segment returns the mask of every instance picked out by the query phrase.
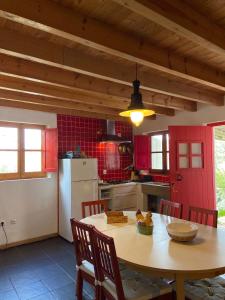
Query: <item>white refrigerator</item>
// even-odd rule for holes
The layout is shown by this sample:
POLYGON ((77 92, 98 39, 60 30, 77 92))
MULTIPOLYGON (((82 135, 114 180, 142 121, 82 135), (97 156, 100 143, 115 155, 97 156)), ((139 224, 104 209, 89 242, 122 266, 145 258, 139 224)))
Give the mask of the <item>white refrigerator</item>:
POLYGON ((70 222, 70 218, 75 218, 79 221, 82 217, 81 203, 85 201, 92 201, 98 199, 98 174, 97 159, 60 159, 59 184, 59 234, 68 241, 72 242, 72 234, 70 222))

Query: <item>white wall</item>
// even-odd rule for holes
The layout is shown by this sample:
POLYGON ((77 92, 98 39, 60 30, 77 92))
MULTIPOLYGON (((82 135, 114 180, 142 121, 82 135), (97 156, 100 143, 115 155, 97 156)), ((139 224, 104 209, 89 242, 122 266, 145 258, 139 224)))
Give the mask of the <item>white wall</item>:
POLYGON ((145 119, 145 120, 141 126, 137 128, 134 128, 134 134, 138 134, 152 132, 162 130, 167 130, 169 125, 201 125, 221 121, 225 121, 225 106, 212 106, 199 104, 197 112, 177 112, 175 116, 173 117, 162 116, 158 116, 156 120, 149 120, 145 119))
MULTIPOLYGON (((0 221, 3 220, 6 222, 6 229, 8 237, 10 243, 21 241, 28 239, 55 233, 57 232, 57 174, 51 174, 47 177, 49 178, 0 181, 0 221), (10 221, 16 219, 16 224, 11 224, 10 221)), ((9 121, 45 125, 53 128, 57 127, 57 119, 55 114, 18 109, 0 107, 0 121, 9 121)), ((0 245, 4 245, 5 241, 2 230, 0 228, 0 245)))

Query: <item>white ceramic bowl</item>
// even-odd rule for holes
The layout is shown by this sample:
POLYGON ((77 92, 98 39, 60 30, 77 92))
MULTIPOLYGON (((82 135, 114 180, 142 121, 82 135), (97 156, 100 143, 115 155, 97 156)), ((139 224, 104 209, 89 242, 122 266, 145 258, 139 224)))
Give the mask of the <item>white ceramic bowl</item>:
POLYGON ((172 222, 167 225, 167 231, 170 237, 175 240, 178 241, 184 242, 185 241, 189 241, 193 240, 196 236, 198 231, 198 226, 195 224, 188 222, 172 222))

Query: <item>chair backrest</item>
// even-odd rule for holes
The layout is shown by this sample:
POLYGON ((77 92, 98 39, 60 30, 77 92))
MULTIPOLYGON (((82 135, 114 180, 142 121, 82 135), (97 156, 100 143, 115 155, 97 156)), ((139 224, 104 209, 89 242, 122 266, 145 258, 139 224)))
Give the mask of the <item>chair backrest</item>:
POLYGON ((216 228, 217 228, 218 211, 217 210, 213 210, 202 208, 191 206, 189 207, 188 216, 188 220, 191 221, 201 224, 206 225, 210 225, 216 228))
POLYGON ((94 253, 94 247, 93 232, 94 226, 86 224, 74 219, 71 219, 71 224, 74 243, 75 250, 75 254, 77 262, 78 268, 82 263, 82 261, 87 261, 92 264, 94 265, 95 271, 97 270, 96 263, 96 261, 94 253))
POLYGON ((102 282, 107 278, 111 280, 114 284, 116 288, 117 298, 121 300, 125 300, 125 298, 122 284, 118 261, 114 242, 113 238, 109 237, 104 234, 100 232, 95 228, 94 229, 94 240, 95 250, 97 262, 98 279, 101 283, 102 282))
POLYGON ((183 206, 181 203, 178 203, 162 199, 160 201, 160 206, 159 213, 162 214, 169 216, 174 217, 181 219, 182 218, 183 206))
POLYGON ((94 200, 96 201, 91 201, 83 202, 81 203, 82 207, 82 217, 84 218, 86 217, 85 208, 88 208, 89 216, 96 214, 98 214, 102 212, 103 211, 107 211, 108 209, 108 200, 94 200))

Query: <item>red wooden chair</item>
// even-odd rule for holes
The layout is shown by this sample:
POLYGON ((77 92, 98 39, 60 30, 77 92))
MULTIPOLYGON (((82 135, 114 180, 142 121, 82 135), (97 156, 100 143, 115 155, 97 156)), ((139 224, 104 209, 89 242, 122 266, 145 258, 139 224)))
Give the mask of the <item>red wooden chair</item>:
POLYGON ((89 216, 96 214, 98 214, 102 212, 103 211, 107 211, 108 209, 108 200, 97 200, 93 201, 83 202, 81 203, 82 207, 82 217, 85 218, 86 216, 85 209, 88 208, 89 214, 89 216))
POLYGON ((99 286, 96 285, 96 271, 97 273, 95 254, 94 256, 93 237, 93 230, 94 226, 88 225, 80 222, 74 219, 71 219, 71 224, 73 236, 75 250, 75 254, 77 263, 76 267, 77 269, 76 294, 78 300, 82 300, 83 298, 82 294, 83 290, 83 282, 84 280, 94 287, 96 299, 99 299, 100 295, 100 291, 99 286))
POLYGON ((211 225, 216 228, 217 228, 218 211, 217 210, 213 210, 202 208, 191 206, 190 205, 188 212, 188 220, 191 221, 201 224, 206 225, 211 225), (212 224, 210 221, 210 215, 211 216, 212 224))
POLYGON ((172 300, 172 288, 161 279, 153 279, 149 277, 144 274, 134 271, 128 268, 126 268, 120 272, 120 270, 115 248, 114 242, 113 238, 107 236, 100 232, 96 229, 94 229, 94 237, 95 249, 97 264, 97 273, 99 285, 101 286, 101 299, 113 300, 140 299, 145 300, 149 299, 172 300))
MULTIPOLYGON (((219 276, 217 277, 208 279, 196 280, 189 280, 185 282, 185 292, 186 300, 192 300, 197 299, 201 296, 202 299, 206 299, 210 297, 210 298, 214 299, 214 297, 225 299, 225 288, 224 290, 225 283, 225 279, 219 276)), ((216 228, 217 226, 218 210, 213 210, 196 207, 190 206, 188 212, 188 220, 204 225, 208 225, 212 226, 216 228)))
POLYGON ((181 203, 178 203, 162 199, 160 201, 160 206, 159 213, 162 214, 169 216, 174 217, 181 219, 182 218, 183 206, 181 203))

